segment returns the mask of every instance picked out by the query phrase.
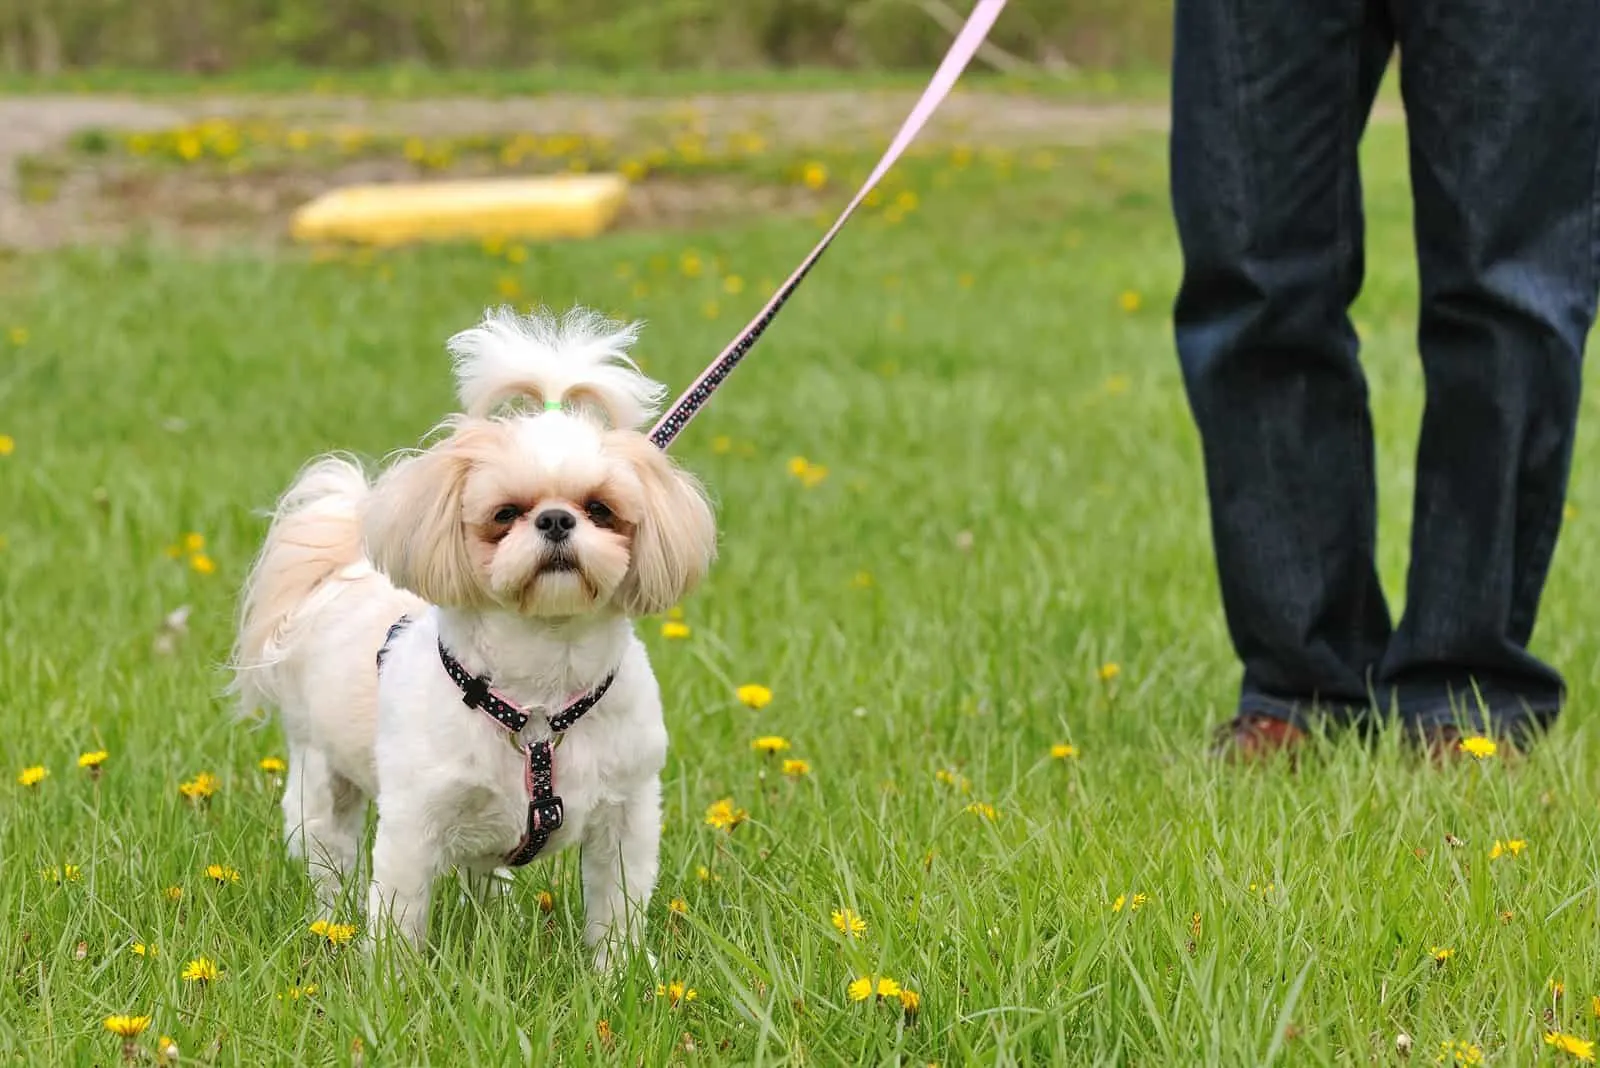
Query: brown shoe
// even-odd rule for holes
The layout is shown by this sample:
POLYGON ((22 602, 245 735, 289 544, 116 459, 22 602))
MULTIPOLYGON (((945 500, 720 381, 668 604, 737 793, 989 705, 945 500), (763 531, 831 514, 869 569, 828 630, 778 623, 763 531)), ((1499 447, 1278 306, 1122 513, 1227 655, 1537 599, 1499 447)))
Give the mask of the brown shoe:
POLYGON ((1306 732, 1288 721, 1262 715, 1239 715, 1219 729, 1212 754, 1227 762, 1249 764, 1266 762, 1280 755, 1287 757, 1292 766, 1297 760, 1298 754, 1310 738, 1306 732))

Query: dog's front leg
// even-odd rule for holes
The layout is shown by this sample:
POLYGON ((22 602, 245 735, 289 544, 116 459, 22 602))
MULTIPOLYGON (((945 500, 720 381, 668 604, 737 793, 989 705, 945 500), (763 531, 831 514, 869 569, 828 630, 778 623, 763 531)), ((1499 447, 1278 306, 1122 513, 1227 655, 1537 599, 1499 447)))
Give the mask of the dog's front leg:
POLYGON ((657 879, 661 825, 660 782, 653 778, 625 802, 595 812, 589 821, 582 847, 582 871, 586 917, 585 941, 594 953, 595 968, 603 972, 614 968, 622 955, 642 947, 646 909, 657 879))
POLYGON ((442 869, 440 853, 426 833, 423 822, 384 812, 380 798, 380 814, 372 855, 373 877, 368 900, 368 923, 370 932, 379 933, 386 929, 399 932, 413 947, 420 947, 426 938, 432 885, 442 869))

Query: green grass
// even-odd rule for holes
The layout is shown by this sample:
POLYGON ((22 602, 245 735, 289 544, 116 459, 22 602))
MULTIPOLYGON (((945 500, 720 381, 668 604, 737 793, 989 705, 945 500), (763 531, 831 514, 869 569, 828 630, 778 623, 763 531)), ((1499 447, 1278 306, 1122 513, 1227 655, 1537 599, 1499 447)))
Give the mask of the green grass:
MULTIPOLYGON (((195 257, 155 244, 54 254, 8 265, 0 328, 26 328, 0 356, 0 430, 16 441, 0 476, 0 739, 4 769, 0 1054, 17 1063, 110 1064, 118 1054, 105 1014, 147 1012, 191 1062, 311 1064, 379 1064, 1391 1064, 1402 1031, 1428 1065, 1446 1041, 1472 1043, 1495 1065, 1555 1063, 1545 1029, 1597 1035, 1596 746, 1589 714, 1600 685, 1600 630, 1585 577, 1600 567, 1600 447, 1591 417, 1580 442, 1573 502, 1536 645, 1569 671, 1573 707, 1552 740, 1519 766, 1418 767, 1389 736, 1371 750, 1347 744, 1299 772, 1224 770, 1203 756, 1208 727, 1228 712, 1236 681, 1215 592, 1197 450, 1172 353, 1167 312, 1177 273, 1159 140, 1138 140, 1039 170, 920 163, 902 175, 922 204, 897 226, 876 217, 855 225, 676 451, 718 494, 724 552, 711 580, 684 608, 693 636, 673 643, 642 621, 666 695, 671 733, 662 875, 648 930, 660 973, 591 977, 579 946, 580 900, 572 858, 521 873, 511 907, 485 916, 443 894, 429 956, 392 983, 308 935, 309 885, 280 849, 276 788, 256 762, 283 752, 278 731, 234 725, 219 694, 236 591, 265 528, 261 512, 312 453, 341 448, 376 457, 413 442, 451 406, 443 338, 476 318, 508 271, 549 305, 581 301, 650 320, 639 354, 674 388, 686 384, 811 244, 814 222, 789 218, 699 235, 635 233, 540 249, 515 268, 474 248, 440 248, 327 264, 303 255, 195 257), (920 1016, 846 998, 851 979, 881 973, 921 993, 920 1016), (782 734, 813 774, 791 783, 749 743, 782 734), (751 814, 731 835, 703 824, 706 806, 727 796, 751 814), (189 628, 170 655, 153 651, 164 614, 190 604, 189 628), (188 531, 204 534, 215 575, 166 554, 188 531), (185 804, 177 785, 204 770, 222 781, 208 807, 185 804), (184 962, 205 955, 226 973, 205 990, 178 978, 184 962), (684 980, 699 996, 677 1009, 649 996, 657 981, 684 980), (770 685, 776 699, 757 713, 733 697, 744 682, 770 685), (796 454, 829 469, 810 489, 786 471, 796 454), (868 922, 856 941, 829 924, 842 906, 868 922), (79 752, 110 751, 98 782, 75 766, 79 752), (202 873, 213 862, 240 870, 238 885, 213 885, 202 873), (1490 862, 1493 842, 1526 838, 1525 854, 1490 862), (54 886, 39 870, 77 864, 82 878, 54 886), (52 772, 35 790, 13 780, 33 763, 52 772), (690 247, 711 269, 687 279, 678 265, 690 247), (311 1000, 278 996, 308 982, 311 1000)), ((1420 390, 1401 131, 1380 127, 1369 144, 1370 284, 1359 309, 1379 424, 1384 576, 1399 595, 1420 390)))

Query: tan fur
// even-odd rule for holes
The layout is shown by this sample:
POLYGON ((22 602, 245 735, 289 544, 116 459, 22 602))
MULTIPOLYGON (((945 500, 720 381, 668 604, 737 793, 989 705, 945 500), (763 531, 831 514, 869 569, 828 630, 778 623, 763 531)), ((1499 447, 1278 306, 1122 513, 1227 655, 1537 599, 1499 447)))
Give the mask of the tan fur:
POLYGON ((716 556, 716 530, 712 508, 699 481, 676 465, 666 453, 637 431, 617 430, 606 435, 606 448, 631 463, 645 494, 645 508, 634 533, 629 571, 615 599, 629 616, 643 616, 665 611, 686 596, 702 581, 716 556))
POLYGON ((463 495, 474 466, 495 460, 505 449, 507 432, 502 423, 463 417, 453 420, 454 433, 426 451, 404 459, 387 470, 374 485, 362 523, 368 553, 375 566, 395 584, 435 604, 457 607, 478 606, 487 600, 464 533, 463 495))
POLYGON ((363 559, 358 509, 369 491, 367 477, 358 462, 330 455, 308 464, 280 499, 262 549, 245 584, 232 663, 235 675, 231 689, 238 696, 243 714, 277 702, 270 669, 284 657, 297 615, 313 593, 340 570, 363 559))

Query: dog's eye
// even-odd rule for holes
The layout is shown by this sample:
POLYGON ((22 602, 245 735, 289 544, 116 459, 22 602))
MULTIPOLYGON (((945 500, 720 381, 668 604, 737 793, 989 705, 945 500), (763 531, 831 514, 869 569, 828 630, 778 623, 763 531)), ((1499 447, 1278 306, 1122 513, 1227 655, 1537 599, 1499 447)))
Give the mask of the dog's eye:
POLYGON ((507 524, 514 522, 522 513, 522 509, 515 505, 507 504, 502 506, 494 513, 492 518, 496 523, 507 524))
POLYGON ((597 527, 610 527, 615 519, 614 513, 603 501, 591 500, 585 506, 586 515, 597 527))

